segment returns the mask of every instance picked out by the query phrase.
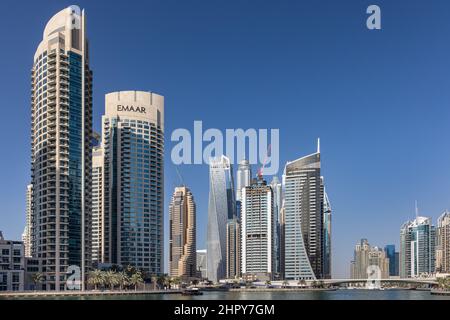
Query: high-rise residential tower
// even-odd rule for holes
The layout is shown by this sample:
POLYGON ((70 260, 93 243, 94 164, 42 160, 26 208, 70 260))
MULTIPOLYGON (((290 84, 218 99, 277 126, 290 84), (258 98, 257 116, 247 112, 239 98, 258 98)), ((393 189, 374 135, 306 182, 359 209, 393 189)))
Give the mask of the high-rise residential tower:
MULTIPOLYGON (((64 290, 68 267, 72 265, 77 266, 81 269, 82 281, 90 262, 90 204, 92 116, 92 73, 89 68, 88 41, 86 37, 86 15, 78 7, 72 6, 60 11, 49 20, 43 32, 43 38, 35 52, 31 74, 32 79, 31 108, 31 135, 32 199, 33 203, 32 224, 32 255, 41 260, 44 279, 42 286, 44 290, 64 290)), ((82 289, 85 282, 81 281, 82 289)))
POLYGON ((274 176, 270 184, 273 194, 273 212, 274 218, 273 222, 274 224, 274 239, 275 243, 274 252, 274 258, 275 262, 274 266, 273 275, 274 279, 280 279, 281 275, 281 229, 281 225, 280 223, 281 219, 282 193, 282 185, 277 176, 274 176))
MULTIPOLYGON (((243 188, 250 185, 251 183, 251 167, 249 163, 249 161, 244 159, 239 162, 237 171, 236 176, 236 202, 240 202, 242 198, 242 188, 243 188)), ((237 212, 238 216, 241 213, 237 212)))
POLYGON ((169 208, 169 272, 171 277, 180 277, 181 279, 188 280, 197 277, 196 256, 196 207, 192 193, 187 187, 184 186, 175 188, 169 208))
MULTIPOLYGON (((331 238, 331 234, 332 212, 331 205, 327 194, 324 189, 323 215, 323 247, 323 277, 326 279, 331 279, 332 263, 331 264, 332 258, 332 253, 331 249, 332 247, 331 238)), ((323 178, 322 183, 323 185, 323 178)))
POLYGON ((283 176, 284 194, 284 232, 285 246, 284 266, 285 278, 289 280, 310 280, 321 279, 324 277, 323 268, 323 237, 323 188, 321 176, 321 170, 320 149, 319 146, 317 152, 312 154, 287 163, 285 167, 283 176))
POLYGON ((368 272, 368 266, 377 266, 379 269, 379 274, 375 275, 383 279, 389 278, 389 259, 386 254, 385 251, 378 247, 371 247, 367 239, 362 239, 355 247, 354 254, 354 258, 351 262, 351 272, 350 278, 355 279, 366 279, 369 277, 368 272))
POLYGON ((24 249, 25 257, 31 257, 32 252, 31 247, 31 232, 32 224, 31 226, 32 212, 32 186, 30 183, 27 187, 26 198, 26 223, 23 234, 22 235, 22 240, 24 245, 24 249))
POLYGON ((91 232, 92 254, 92 262, 94 266, 102 263, 103 235, 103 218, 104 214, 103 209, 104 204, 103 179, 104 181, 103 170, 104 162, 103 149, 100 145, 93 148, 92 157, 92 227, 91 232))
POLYGON ((446 210, 442 214, 438 219, 436 234, 436 241, 437 239, 436 248, 436 272, 443 273, 450 273, 450 212, 446 210))
POLYGON ((197 277, 202 279, 206 279, 207 277, 207 250, 205 249, 198 249, 200 250, 196 250, 196 257, 197 273, 197 277))
POLYGON ((435 272, 435 245, 436 235, 435 228, 432 224, 430 218, 418 216, 416 219, 407 222, 402 225, 400 232, 400 277, 402 278, 417 277, 435 272))
POLYGON ((275 252, 275 227, 274 202, 272 189, 260 175, 257 180, 256 178, 250 186, 243 188, 242 193, 242 211, 241 222, 242 226, 241 255, 242 274, 244 278, 252 280, 269 280, 273 279, 276 261, 275 252))
POLYGON ((226 277, 226 260, 227 252, 226 237, 227 221, 236 218, 235 206, 234 184, 230 159, 223 155, 220 157, 210 159, 210 175, 209 179, 210 183, 209 195, 208 212, 207 241, 207 273, 209 281, 218 282, 226 277))
POLYGON ((226 279, 233 279, 240 278, 241 274, 241 224, 236 217, 228 220, 226 228, 226 279))
POLYGON ((161 274, 163 270, 163 221, 164 211, 163 207, 164 199, 163 161, 164 151, 164 97, 154 93, 139 91, 120 91, 107 94, 105 98, 105 114, 102 118, 102 142, 104 161, 103 173, 104 197, 102 229, 103 237, 103 262, 117 264, 125 266, 130 265, 143 270, 151 274, 161 274))

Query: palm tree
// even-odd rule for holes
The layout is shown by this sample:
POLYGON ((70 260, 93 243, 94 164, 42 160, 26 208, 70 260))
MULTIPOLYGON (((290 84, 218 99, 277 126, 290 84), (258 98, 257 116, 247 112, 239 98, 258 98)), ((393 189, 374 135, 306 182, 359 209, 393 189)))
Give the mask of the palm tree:
POLYGON ((305 279, 302 279, 298 281, 298 285, 302 287, 305 287, 306 285, 307 284, 305 279))
POLYGON ((37 285, 43 282, 44 278, 43 274, 39 272, 38 272, 34 274, 33 275, 32 279, 34 284, 35 284, 35 291, 37 286, 37 285))
POLYGON ((289 282, 286 280, 285 279, 282 283, 282 287, 285 288, 288 286, 289 286, 289 282))
POLYGON ((153 290, 156 290, 157 283, 158 281, 158 277, 154 274, 152 274, 151 277, 151 282, 153 285, 153 290))
POLYGON ((157 276, 157 283, 159 287, 159 288, 164 287, 166 279, 166 278, 165 274, 161 274, 157 276))
POLYGON ((97 269, 90 272, 89 275, 88 283, 91 285, 93 285, 95 290, 97 290, 99 285, 102 285, 104 281, 103 282, 104 272, 102 271, 97 269))
POLYGON ((118 280, 117 273, 111 270, 110 270, 105 273, 105 284, 109 286, 111 290, 114 290, 114 288, 118 283, 119 282, 118 280))
POLYGON ((126 287, 129 283, 129 279, 128 275, 125 272, 121 271, 123 272, 116 273, 117 282, 119 285, 121 292, 124 287, 126 287))
POLYGON ((265 283, 266 287, 267 287, 271 285, 271 281, 269 280, 268 279, 265 283))
POLYGON ((179 290, 179 286, 181 283, 181 279, 178 277, 175 277, 171 278, 172 285, 173 283, 179 290))
POLYGON ((136 271, 136 272, 132 274, 129 280, 130 283, 134 286, 135 290, 136 292, 138 287, 138 286, 143 283, 143 280, 142 275, 140 271, 136 271))

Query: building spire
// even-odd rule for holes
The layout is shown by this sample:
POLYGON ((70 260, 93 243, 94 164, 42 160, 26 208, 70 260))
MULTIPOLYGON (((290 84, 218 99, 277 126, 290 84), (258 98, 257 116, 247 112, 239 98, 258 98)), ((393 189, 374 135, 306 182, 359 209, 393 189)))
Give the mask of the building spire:
POLYGON ((418 207, 417 200, 415 200, 415 209, 416 219, 419 215, 419 211, 418 207))
POLYGON ((317 153, 320 153, 320 138, 318 138, 317 141, 317 153))

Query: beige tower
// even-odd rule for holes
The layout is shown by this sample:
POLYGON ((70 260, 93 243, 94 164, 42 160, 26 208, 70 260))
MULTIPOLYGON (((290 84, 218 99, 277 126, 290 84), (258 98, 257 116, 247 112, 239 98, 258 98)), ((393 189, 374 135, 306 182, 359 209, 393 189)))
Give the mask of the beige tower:
POLYGON ((103 155, 103 148, 99 146, 93 147, 92 158, 92 227, 91 232, 92 254, 92 262, 94 266, 102 262, 103 242, 103 218, 104 214, 103 209, 104 194, 103 181, 104 180, 103 173, 104 158, 103 155))
POLYGON ((136 267, 150 274, 163 274, 163 258, 164 176, 164 97, 151 92, 137 91, 119 91, 110 93, 105 96, 105 114, 102 118, 102 144, 104 161, 103 166, 103 195, 104 193, 102 228, 102 262, 136 267))
POLYGON ((175 277, 179 277, 186 280, 197 276, 196 259, 196 207, 192 193, 187 187, 176 187, 169 208, 170 229, 169 246, 169 268, 170 276, 175 277))
POLYGON ((92 114, 92 73, 89 68, 88 41, 86 37, 86 15, 77 6, 70 6, 54 15, 49 21, 44 30, 42 39, 35 52, 31 74, 31 146, 32 219, 31 237, 32 245, 32 255, 42 262, 44 279, 42 286, 44 290, 84 289, 85 272, 91 261, 90 252, 91 164, 92 114), (67 274, 79 270, 81 274, 81 278, 66 284, 67 274))

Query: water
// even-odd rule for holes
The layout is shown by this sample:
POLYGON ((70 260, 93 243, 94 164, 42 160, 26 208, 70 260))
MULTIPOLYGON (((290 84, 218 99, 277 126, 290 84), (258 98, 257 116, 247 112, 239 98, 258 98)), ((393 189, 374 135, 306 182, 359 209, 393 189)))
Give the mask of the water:
POLYGON ((318 291, 300 292, 282 292, 278 291, 270 292, 233 292, 219 291, 215 292, 211 291, 207 292, 200 296, 183 296, 180 294, 159 294, 137 295, 111 296, 92 296, 70 297, 48 297, 45 299, 80 300, 263 300, 356 300, 450 300, 450 296, 443 296, 431 295, 429 291, 407 290, 355 290, 318 291))

